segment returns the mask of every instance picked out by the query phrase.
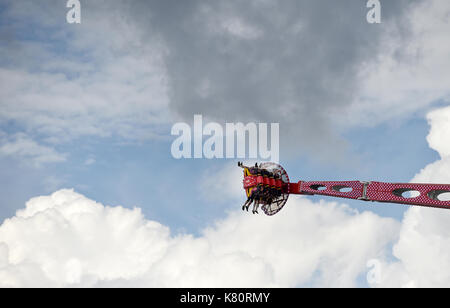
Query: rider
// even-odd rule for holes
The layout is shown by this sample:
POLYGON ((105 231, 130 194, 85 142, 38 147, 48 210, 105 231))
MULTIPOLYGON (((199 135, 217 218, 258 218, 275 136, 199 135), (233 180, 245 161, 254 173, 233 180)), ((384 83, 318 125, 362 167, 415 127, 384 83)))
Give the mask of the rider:
POLYGON ((248 211, 250 205, 254 202, 253 211, 253 213, 257 212, 258 207, 264 197, 264 191, 262 186, 258 185, 257 187, 253 188, 250 195, 245 203, 242 208, 242 210, 246 210, 248 211))
MULTIPOLYGON (((270 204, 279 196, 280 190, 275 187, 273 187, 269 184, 260 183, 255 187, 253 188, 249 194, 248 198, 242 207, 242 210, 248 210, 249 206, 253 203, 253 214, 258 213, 258 209, 260 204, 270 204)), ((261 176, 264 178, 269 178, 276 179, 277 177, 275 173, 268 170, 262 168, 256 163, 251 167, 244 166, 242 162, 238 162, 238 166, 242 168, 247 169, 249 173, 253 176, 261 176)))
POLYGON ((254 200, 254 196, 255 195, 251 194, 246 201, 242 207, 243 212, 246 209, 248 212, 248 209, 251 204, 254 200))
POLYGON ((260 204, 263 203, 262 198, 258 198, 260 199, 255 200, 252 212, 254 214, 258 214, 258 209, 260 204))
MULTIPOLYGON (((259 186, 253 188, 249 194, 248 198, 242 207, 242 210, 246 210, 248 211, 250 205, 254 202, 256 203, 261 197, 262 190, 261 189, 260 185, 257 185, 259 186)), ((249 167, 245 166, 242 162, 238 162, 238 166, 242 168, 247 169, 250 174, 254 176, 255 176, 259 175, 261 170, 258 167, 257 163, 255 163, 254 167, 249 167)))

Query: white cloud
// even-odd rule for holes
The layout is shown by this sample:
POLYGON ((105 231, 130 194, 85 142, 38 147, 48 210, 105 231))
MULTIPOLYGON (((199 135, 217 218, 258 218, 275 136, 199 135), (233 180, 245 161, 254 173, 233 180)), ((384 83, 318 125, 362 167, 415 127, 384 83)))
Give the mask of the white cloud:
MULTIPOLYGON (((384 262, 381 272, 381 286, 431 287, 450 287, 450 210, 415 207, 411 207, 405 214, 401 227, 398 241, 393 248, 393 255, 398 259, 393 262, 384 262)), ((427 117, 431 126, 430 134, 427 139, 431 147, 439 152, 441 159, 428 165, 415 176, 412 182, 436 183, 450 183, 450 158, 448 150, 448 136, 450 136, 450 108, 446 107, 429 113, 427 117)))
POLYGON ((54 148, 39 144, 28 136, 22 133, 19 133, 7 138, 8 137, 0 138, 0 156, 4 156, 22 159, 34 166, 38 167, 44 164, 62 162, 66 161, 67 154, 57 152, 54 148))
POLYGON ((439 153, 442 158, 450 157, 450 105, 449 107, 443 108, 438 109, 431 112, 427 115, 427 118, 431 127, 430 133, 427 137, 427 140, 431 148, 435 150, 439 153))
MULTIPOLYGON (((242 169, 237 167, 235 162, 231 163, 228 163, 221 167, 216 165, 208 168, 203 172, 200 178, 199 189, 201 194, 206 200, 216 202, 240 202, 244 193, 242 186, 242 169)), ((252 165, 255 163, 248 163, 247 161, 246 165, 252 165)))
MULTIPOLYGON (((425 107, 438 100, 450 100, 450 90, 448 86, 448 80, 450 80, 450 42, 448 34, 450 30, 450 2, 443 0, 421 1, 413 6, 405 15, 404 29, 387 24, 383 26, 385 31, 384 38, 381 42, 381 52, 374 50, 373 59, 363 64, 360 69, 359 78, 362 82, 361 86, 355 96, 355 100, 348 116, 341 119, 343 125, 372 125, 406 115, 425 107)), ((400 21, 395 19, 391 23, 396 23, 400 21)))
POLYGON ((221 8, 225 12, 220 12, 206 5, 202 5, 200 9, 198 18, 205 21, 207 25, 206 31, 214 35, 225 35, 236 39, 249 40, 255 40, 264 35, 263 30, 252 24, 252 23, 241 16, 236 15, 236 12, 230 12, 226 4, 221 8))
POLYGON ((93 157, 89 157, 85 160, 84 165, 89 166, 96 163, 96 159, 93 157))
MULTIPOLYGON (((51 195, 31 199, 23 210, 0 225, 0 286, 103 286, 230 287, 256 287, 313 285, 322 286, 356 286, 358 277, 366 275, 368 260, 381 260, 380 280, 372 286, 437 287, 450 285, 450 210, 413 207, 408 209, 401 224, 390 218, 382 218, 371 212, 358 213, 347 206, 321 201, 315 204, 306 198, 292 196, 285 209, 275 216, 249 215, 237 210, 202 231, 198 237, 188 234, 171 234, 169 228, 155 221, 146 220, 139 209, 104 206, 70 190, 60 190, 51 195), (389 249, 393 243, 392 255, 396 258, 391 260, 389 249)), ((450 134, 450 128, 445 120, 450 113, 450 108, 442 108, 427 114, 431 129, 428 138, 430 145, 440 153, 442 159, 425 167, 412 181, 418 182, 450 182, 450 157, 447 153, 447 138, 450 134)), ((229 172, 223 182, 237 181, 238 173, 229 172)), ((210 186, 211 194, 224 188, 220 186, 210 186)), ((237 186, 228 190, 227 194, 239 194, 237 186)))
POLYGON ((230 34, 239 38, 251 40, 252 39, 256 39, 263 35, 261 30, 247 23, 243 20, 235 17, 223 20, 221 25, 222 29, 230 34))
POLYGON ((139 286, 186 287, 201 286, 205 287, 292 286, 307 284, 326 286, 354 286, 358 275, 366 271, 367 259, 383 256, 385 246, 392 241, 398 227, 394 220, 377 216, 369 212, 357 213, 342 205, 322 202, 313 203, 305 199, 291 200, 287 208, 274 217, 246 215, 239 211, 230 213, 226 218, 205 229, 199 238, 188 234, 172 235, 167 227, 157 222, 145 219, 140 210, 104 206, 70 190, 60 190, 49 196, 33 198, 13 217, 4 221, 0 228, 0 286, 139 286))
MULTIPOLYGON (((31 2, 23 3, 12 1, 5 12, 9 17, 27 21, 40 30, 32 33, 37 36, 30 40, 10 40, 0 46, 0 55, 8 60, 0 66, 0 124, 12 122, 28 133, 38 134, 42 137, 50 137, 56 142, 66 142, 81 136, 98 136, 102 137, 117 136, 132 140, 158 137, 161 132, 155 126, 168 123, 168 114, 167 79, 163 61, 164 47, 156 38, 149 38, 143 42, 141 31, 120 12, 124 9, 118 2, 114 7, 92 3, 84 8, 84 17, 82 23, 74 27, 62 24, 59 6, 55 4, 43 5, 31 2), (107 19, 103 10, 109 10, 107 19)), ((26 31, 16 25, 12 25, 13 31, 26 31)))

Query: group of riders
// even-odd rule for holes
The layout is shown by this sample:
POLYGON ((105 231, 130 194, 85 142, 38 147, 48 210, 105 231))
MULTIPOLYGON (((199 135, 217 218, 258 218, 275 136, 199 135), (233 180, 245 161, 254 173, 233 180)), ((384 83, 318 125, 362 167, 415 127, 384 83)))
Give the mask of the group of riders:
MULTIPOLYGON (((261 183, 253 187, 247 192, 248 198, 242 207, 242 210, 248 210, 251 204, 253 203, 253 207, 252 214, 258 214, 258 209, 260 205, 270 205, 281 197, 282 197, 282 191, 280 187, 271 186, 267 184, 261 183)), ((252 167, 248 167, 244 166, 241 162, 238 162, 238 166, 242 168, 247 169, 251 176, 262 176, 263 178, 267 178, 276 180, 281 179, 281 174, 280 170, 270 171, 261 167, 261 165, 256 164, 252 167)))

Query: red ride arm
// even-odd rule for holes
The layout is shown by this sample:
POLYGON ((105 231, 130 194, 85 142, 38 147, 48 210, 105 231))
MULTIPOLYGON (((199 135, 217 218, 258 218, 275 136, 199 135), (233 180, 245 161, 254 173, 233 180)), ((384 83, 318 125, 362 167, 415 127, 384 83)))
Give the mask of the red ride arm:
POLYGON ((308 182, 300 181, 297 183, 289 183, 288 192, 292 194, 323 195, 328 196, 362 200, 367 201, 385 202, 434 207, 450 209, 450 201, 442 201, 438 199, 439 194, 450 192, 450 184, 426 184, 404 183, 365 182, 357 181, 314 181, 308 182), (420 194, 415 197, 408 198, 401 195, 408 191, 416 191, 420 194))

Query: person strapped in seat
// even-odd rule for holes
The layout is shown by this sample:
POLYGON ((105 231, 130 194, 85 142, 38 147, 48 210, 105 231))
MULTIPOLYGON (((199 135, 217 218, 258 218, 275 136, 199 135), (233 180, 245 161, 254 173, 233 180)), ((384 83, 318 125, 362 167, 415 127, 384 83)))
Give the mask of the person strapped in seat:
POLYGON ((247 199, 243 206, 242 205, 242 210, 248 210, 251 204, 253 203, 253 208, 252 213, 257 215, 259 207, 262 203, 264 205, 271 204, 279 195, 279 191, 273 183, 275 182, 275 174, 268 170, 261 168, 256 164, 252 167, 245 166, 240 162, 238 162, 238 166, 244 169, 244 186, 246 186, 247 199))

